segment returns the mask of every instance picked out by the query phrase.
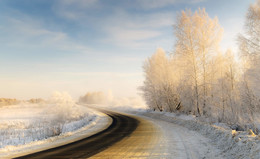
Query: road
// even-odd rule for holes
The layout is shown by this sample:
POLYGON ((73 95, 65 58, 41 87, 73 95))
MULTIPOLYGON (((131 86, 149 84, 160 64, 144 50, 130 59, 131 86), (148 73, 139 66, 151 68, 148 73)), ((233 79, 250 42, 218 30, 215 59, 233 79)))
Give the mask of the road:
POLYGON ((220 156, 217 150, 208 139, 195 132, 174 124, 160 120, 142 116, 132 116, 111 112, 104 112, 113 118, 112 124, 105 130, 95 135, 70 144, 21 157, 18 158, 23 159, 40 159, 45 158, 58 159, 90 158, 97 159, 106 158, 104 159, 139 158, 155 158, 153 159, 162 158, 187 159, 202 158, 224 158, 220 156))
POLYGON ((32 154, 16 158, 19 159, 33 159, 60 158, 64 159, 68 158, 72 159, 73 158, 88 158, 104 150, 112 145, 117 142, 130 135, 137 127, 139 122, 134 118, 120 114, 106 111, 105 113, 110 116, 113 120, 111 125, 106 129, 94 135, 89 137, 69 144, 62 146, 39 152, 32 154))

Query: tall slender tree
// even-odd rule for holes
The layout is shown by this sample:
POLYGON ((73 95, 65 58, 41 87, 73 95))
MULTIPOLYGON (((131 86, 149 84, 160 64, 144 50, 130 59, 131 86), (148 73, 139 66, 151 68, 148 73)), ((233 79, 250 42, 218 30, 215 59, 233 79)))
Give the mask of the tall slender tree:
POLYGON ((209 71, 207 70, 207 66, 210 60, 212 53, 218 50, 219 45, 222 35, 222 29, 218 23, 218 18, 211 19, 206 12, 205 9, 200 9, 194 13, 189 10, 183 11, 179 14, 178 14, 176 23, 174 26, 174 35, 176 36, 175 53, 183 57, 183 62, 189 70, 189 74, 192 80, 191 82, 193 87, 196 109, 199 116, 201 113, 206 114, 206 102, 208 94, 208 79, 207 79, 209 71), (203 109, 202 113, 200 109, 203 109))
POLYGON ((245 61, 244 69, 243 88, 245 89, 242 89, 241 93, 243 100, 243 105, 249 109, 247 109, 249 113, 250 115, 251 113, 251 119, 253 122, 254 118, 254 114, 258 111, 259 113, 260 109, 260 101, 259 103, 260 95, 260 90, 258 86, 259 86, 260 80, 260 0, 257 0, 256 3, 252 4, 249 8, 246 16, 245 29, 245 34, 243 35, 239 35, 238 40, 239 45, 241 54, 243 58, 245 61))

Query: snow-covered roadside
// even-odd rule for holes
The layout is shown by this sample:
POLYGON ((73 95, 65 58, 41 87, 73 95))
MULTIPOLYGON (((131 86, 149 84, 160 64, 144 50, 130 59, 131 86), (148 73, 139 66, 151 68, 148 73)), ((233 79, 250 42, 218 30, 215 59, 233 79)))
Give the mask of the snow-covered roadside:
POLYGON ((256 159, 260 158, 260 135, 253 135, 249 132, 245 132, 235 131, 230 129, 208 124, 194 120, 192 117, 183 115, 179 116, 174 114, 157 112, 150 111, 134 112, 130 112, 140 115, 146 116, 154 119, 158 119, 179 125, 184 127, 190 130, 195 131, 201 134, 210 140, 210 142, 220 150, 220 155, 226 158, 231 159, 243 158, 244 159, 250 158, 251 159, 256 159))
POLYGON ((24 104, 22 105, 13 105, 2 108, 0 108, 0 145, 0 149, 5 149, 10 145, 15 146, 27 144, 31 142, 45 139, 51 137, 66 133, 67 132, 74 131, 96 120, 97 116, 92 110, 86 108, 81 106, 75 105, 68 110, 63 110, 67 108, 64 106, 60 108, 56 108, 60 106, 49 104, 38 105, 36 104, 24 104), (71 112, 73 114, 63 114, 65 111, 71 112))
POLYGON ((42 140, 29 143, 29 144, 17 146, 8 146, 8 147, 4 149, 0 149, 0 158, 12 158, 22 156, 36 152, 42 151, 48 149, 63 145, 88 137, 97 133, 105 129, 112 123, 112 119, 110 117, 103 113, 93 110, 94 112, 97 116, 92 122, 85 126, 75 131, 65 133, 58 136, 52 137, 42 140))
MULTIPOLYGON (((145 129, 148 136, 152 134, 151 148, 143 157, 145 156, 149 158, 165 158, 169 159, 172 158, 176 159, 193 158, 199 158, 204 159, 202 158, 217 159, 224 159, 223 155, 218 152, 220 152, 210 141, 207 137, 205 137, 198 132, 192 131, 180 125, 174 124, 170 122, 159 120, 156 118, 146 116, 143 114, 150 113, 144 109, 131 109, 126 107, 122 109, 118 108, 114 109, 115 112, 120 112, 120 113, 136 117, 143 123, 143 119, 145 119, 144 121, 151 123, 155 129, 150 128, 146 125, 145 129)), ((189 117, 181 116, 183 118, 188 120, 189 117)), ((141 124, 143 126, 145 126, 141 124)))
POLYGON ((111 124, 111 118, 104 114, 84 106, 78 105, 74 102, 68 94, 56 92, 50 99, 50 100, 44 103, 32 104, 28 103, 24 103, 17 105, 13 105, 5 106, 0 108, 0 158, 21 154, 25 154, 29 152, 41 150, 55 146, 61 145, 87 136, 93 134, 106 128, 111 124))

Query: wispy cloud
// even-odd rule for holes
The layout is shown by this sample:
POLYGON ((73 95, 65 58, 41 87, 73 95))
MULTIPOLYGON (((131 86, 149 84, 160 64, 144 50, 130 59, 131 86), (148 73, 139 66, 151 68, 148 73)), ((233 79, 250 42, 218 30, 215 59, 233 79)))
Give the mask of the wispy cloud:
POLYGON ((7 29, 9 36, 10 34, 14 34, 13 36, 18 36, 16 38, 23 38, 23 40, 28 39, 38 38, 41 39, 41 40, 37 42, 44 43, 48 42, 50 44, 68 39, 67 34, 63 32, 57 31, 51 31, 46 29, 42 27, 39 21, 38 22, 34 20, 30 19, 21 19, 23 20, 12 18, 8 18, 8 23, 9 27, 6 27, 6 31, 7 29), (21 35, 19 36, 16 35, 21 35))
POLYGON ((69 6, 75 6, 79 8, 86 8, 93 7, 93 5, 95 5, 100 1, 98 0, 58 0, 56 1, 60 4, 58 5, 69 6))
POLYGON ((151 45, 151 39, 157 39, 157 41, 161 41, 160 37, 164 34, 165 28, 171 28, 174 18, 175 14, 169 11, 165 12, 156 13, 150 14, 142 14, 142 16, 137 13, 129 13, 123 10, 118 10, 104 20, 101 30, 105 32, 106 37, 103 39, 105 42, 109 42, 118 46, 122 46, 130 48, 136 47, 138 48, 143 47, 147 47, 147 45, 151 45))
MULTIPOLYGON (((63 2, 64 1, 58 0, 53 10, 60 16, 69 20, 72 20, 85 27, 94 27, 96 31, 104 35, 99 39, 99 42, 112 45, 130 48, 137 47, 137 48, 144 47, 151 44, 148 40, 158 38, 163 35, 164 27, 170 27, 172 26, 175 15, 174 11, 165 11, 150 13, 136 13, 128 11, 127 7, 119 8, 115 6, 109 5, 103 2, 97 0, 89 2, 85 2, 84 0, 63 2), (111 10, 112 11, 107 14, 101 16, 88 16, 96 10, 92 8, 96 8, 100 9, 100 7, 111 10)), ((140 3, 138 0, 132 2, 129 4, 136 3, 140 3)), ((162 1, 163 5, 170 3, 162 1)), ((151 3, 157 3, 156 1, 151 3)), ((141 3, 146 3, 145 1, 141 3)), ((157 40, 160 41, 160 39, 157 40)))
POLYGON ((98 8, 101 8, 102 6, 99 1, 100 0, 56 0, 53 6, 53 9, 56 14, 64 18, 72 20, 81 20, 81 18, 85 18, 89 15, 87 13, 86 15, 86 10, 94 10, 98 8))
POLYGON ((106 42, 112 43, 112 44, 120 46, 131 47, 140 47, 144 45, 143 39, 144 40, 149 40, 150 38, 154 38, 159 36, 162 34, 158 31, 153 30, 137 29, 131 29, 119 27, 106 28, 107 36, 104 40, 106 42))
POLYGON ((145 9, 149 9, 162 8, 170 5, 183 4, 183 3, 185 4, 198 3, 206 0, 136 0, 137 5, 145 9))
POLYGON ((2 31, 2 35, 7 35, 7 39, 5 36, 0 37, 0 39, 5 38, 4 42, 6 47, 28 47, 47 48, 57 50, 80 52, 89 52, 90 48, 87 47, 79 44, 73 41, 68 35, 68 34, 59 30, 59 31, 50 30, 46 28, 44 23, 39 20, 36 20, 25 16, 21 19, 19 19, 15 17, 4 17, 5 21, 6 22, 1 24, 4 29, 2 31))
POLYGON ((120 9, 113 11, 115 12, 102 20, 105 24, 113 24, 113 26, 121 26, 124 28, 140 29, 143 28, 152 28, 154 29, 172 25, 175 18, 175 12, 173 11, 165 11, 150 13, 130 13, 124 10, 120 9))

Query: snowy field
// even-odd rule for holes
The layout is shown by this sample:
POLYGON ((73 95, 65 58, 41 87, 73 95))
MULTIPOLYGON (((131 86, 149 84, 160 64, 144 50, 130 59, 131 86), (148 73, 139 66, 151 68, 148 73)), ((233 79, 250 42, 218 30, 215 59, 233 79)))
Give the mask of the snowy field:
POLYGON ((78 105, 74 103, 70 96, 65 93, 55 93, 47 103, 33 104, 25 103, 17 105, 4 106, 0 108, 0 154, 7 152, 12 151, 24 145, 27 145, 47 139, 51 137, 59 136, 63 135, 68 136, 68 134, 83 127, 91 124, 93 125, 100 116, 94 111, 90 109, 83 106, 78 105))

